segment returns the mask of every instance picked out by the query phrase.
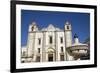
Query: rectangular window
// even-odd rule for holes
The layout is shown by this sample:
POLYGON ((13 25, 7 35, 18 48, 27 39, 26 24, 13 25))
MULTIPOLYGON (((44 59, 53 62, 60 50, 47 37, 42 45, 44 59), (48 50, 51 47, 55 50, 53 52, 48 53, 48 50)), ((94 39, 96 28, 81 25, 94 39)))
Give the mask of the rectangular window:
POLYGON ((40 48, 38 48, 38 53, 40 53, 40 48))
POLYGON ((39 46, 41 44, 41 40, 42 39, 38 38, 38 42, 39 46))
POLYGON ((63 47, 61 47, 61 52, 63 52, 63 47))
POLYGON ((49 39, 49 43, 52 44, 52 36, 50 36, 49 39))
POLYGON ((60 40, 61 43, 63 43, 63 37, 61 37, 60 40))

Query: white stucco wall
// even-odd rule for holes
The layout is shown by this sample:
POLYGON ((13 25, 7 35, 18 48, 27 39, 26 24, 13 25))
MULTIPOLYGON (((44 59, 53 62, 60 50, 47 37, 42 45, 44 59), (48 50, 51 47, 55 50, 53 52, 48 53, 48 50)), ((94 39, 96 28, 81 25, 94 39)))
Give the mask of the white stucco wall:
POLYGON ((34 29, 34 31, 31 31, 32 24, 31 26, 30 24, 29 31, 30 33, 28 35, 28 40, 27 44, 28 54, 30 56, 34 54, 34 60, 33 58, 34 62, 36 60, 36 56, 39 55, 40 55, 41 61, 48 61, 48 50, 51 49, 52 49, 54 53, 53 55, 55 55, 52 57, 57 58, 53 60, 56 61, 54 60, 59 61, 60 61, 61 47, 63 47, 64 60, 71 60, 71 58, 69 54, 67 53, 66 55, 66 47, 71 46, 72 44, 72 37, 71 26, 69 25, 68 24, 69 28, 68 30, 65 26, 66 31, 60 29, 55 27, 54 27, 51 23, 48 27, 41 30, 36 30, 35 29, 37 29, 37 27, 35 28, 34 29), (50 38, 48 37, 52 36, 52 43, 49 42, 50 38), (41 44, 38 44, 39 40, 38 39, 42 40, 41 41, 41 44), (61 43, 61 36, 63 39, 63 43, 61 43), (38 48, 40 48, 40 53, 38 53, 38 48))
POLYGON ((26 56, 27 54, 27 48, 28 47, 25 46, 21 47, 21 54, 22 56, 24 51, 26 56))
MULTIPOLYGON (((62 32, 57 32, 57 37, 56 38, 57 42, 56 46, 57 44, 58 54, 58 61, 60 61, 60 59, 61 47, 63 47, 64 54, 64 58, 65 56, 65 38, 64 31, 60 31, 62 32), (62 36, 63 40, 63 43, 59 42, 62 40, 60 39, 62 36)), ((65 58, 65 59, 66 59, 67 58, 65 58)))
POLYGON ((28 37, 27 44, 27 50, 28 56, 32 56, 33 52, 34 44, 34 39, 35 33, 28 33, 28 37))

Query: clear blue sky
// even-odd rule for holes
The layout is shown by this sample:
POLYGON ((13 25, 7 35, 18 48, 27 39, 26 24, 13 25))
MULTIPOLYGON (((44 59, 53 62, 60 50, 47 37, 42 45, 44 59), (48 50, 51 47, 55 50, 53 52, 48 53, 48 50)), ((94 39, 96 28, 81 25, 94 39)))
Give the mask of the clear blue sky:
POLYGON ((64 29, 64 25, 66 21, 69 21, 71 23, 72 27, 72 37, 73 37, 75 33, 79 36, 80 42, 84 42, 86 38, 90 37, 90 14, 88 13, 84 13, 68 12, 63 12, 47 11, 42 11, 26 10, 21 10, 21 44, 22 46, 26 45, 28 37, 28 29, 30 24, 34 21, 36 22, 38 27, 40 28, 38 29, 41 29, 48 26, 48 24, 53 24, 55 26, 61 28, 59 29, 64 29))

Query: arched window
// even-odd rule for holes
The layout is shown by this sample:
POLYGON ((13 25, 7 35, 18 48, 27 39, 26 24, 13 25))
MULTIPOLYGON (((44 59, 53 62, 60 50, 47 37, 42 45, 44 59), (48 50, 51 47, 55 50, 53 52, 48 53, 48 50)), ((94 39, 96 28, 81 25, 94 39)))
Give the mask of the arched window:
POLYGON ((67 26, 67 29, 69 29, 69 26, 67 26))
POLYGON ((33 32, 34 27, 33 25, 31 29, 33 32))

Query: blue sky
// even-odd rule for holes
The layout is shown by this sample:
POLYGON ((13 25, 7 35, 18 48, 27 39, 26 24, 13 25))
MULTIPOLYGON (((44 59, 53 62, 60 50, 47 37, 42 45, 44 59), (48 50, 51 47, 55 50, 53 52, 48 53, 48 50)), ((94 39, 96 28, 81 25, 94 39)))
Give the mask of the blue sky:
POLYGON ((70 22, 72 26, 72 36, 73 38, 75 33, 79 36, 80 42, 84 42, 86 38, 90 37, 90 14, 88 13, 81 13, 77 12, 79 13, 73 12, 63 12, 47 11, 42 11, 26 10, 21 10, 21 44, 22 46, 26 45, 28 37, 28 29, 30 24, 34 21, 36 22, 39 29, 41 29, 48 26, 48 24, 52 24, 56 27, 59 27, 60 29, 64 29, 64 25, 66 21, 70 22))

